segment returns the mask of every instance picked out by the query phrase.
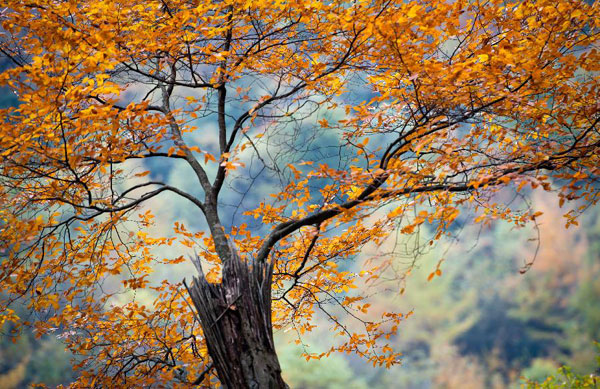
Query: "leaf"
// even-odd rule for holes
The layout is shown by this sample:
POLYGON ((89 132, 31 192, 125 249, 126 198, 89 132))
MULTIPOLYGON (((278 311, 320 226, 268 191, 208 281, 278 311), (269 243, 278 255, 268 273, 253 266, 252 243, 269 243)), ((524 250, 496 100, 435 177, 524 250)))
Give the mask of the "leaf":
POLYGON ((146 176, 150 174, 150 170, 138 173, 135 174, 136 177, 142 177, 146 176))
POLYGON ((204 152, 204 161, 206 165, 209 161, 213 162, 216 162, 216 160, 214 156, 212 154, 204 152))
POLYGON ((412 19, 416 17, 418 12, 419 11, 421 7, 418 5, 413 5, 409 10, 406 15, 408 18, 412 19))

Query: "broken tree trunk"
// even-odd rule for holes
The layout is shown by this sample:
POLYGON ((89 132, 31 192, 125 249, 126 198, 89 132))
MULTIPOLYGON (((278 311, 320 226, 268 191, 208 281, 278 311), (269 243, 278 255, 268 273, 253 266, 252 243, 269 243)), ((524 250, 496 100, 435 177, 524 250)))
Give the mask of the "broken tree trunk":
POLYGON ((246 388, 275 389, 288 388, 281 376, 281 370, 274 346, 271 316, 271 285, 273 266, 267 262, 250 264, 243 262, 234 250, 233 257, 224 264, 222 282, 218 284, 208 282, 205 277, 198 258, 195 263, 200 275, 194 279, 189 291, 199 316, 208 350, 222 385, 228 389, 246 388))

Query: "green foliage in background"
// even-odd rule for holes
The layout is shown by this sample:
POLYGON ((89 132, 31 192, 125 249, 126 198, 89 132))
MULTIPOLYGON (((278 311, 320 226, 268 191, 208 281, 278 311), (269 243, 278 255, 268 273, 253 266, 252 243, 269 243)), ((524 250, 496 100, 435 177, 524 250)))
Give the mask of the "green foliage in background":
MULTIPOLYGON (((34 331, 27 327, 23 328, 19 337, 13 337, 13 328, 11 324, 5 323, 0 336, 0 389, 26 388, 33 384, 42 384, 52 388, 62 384, 68 384, 73 381, 75 377, 70 362, 73 356, 65 350, 65 346, 55 334, 37 338, 34 331)), ((16 314, 24 317, 28 314, 26 308, 16 309, 16 314)))
MULTIPOLYGON (((600 377, 594 373, 588 374, 576 374, 570 366, 563 366, 558 369, 557 373, 546 378, 543 382, 539 382, 533 378, 525 378, 526 383, 522 387, 529 389, 543 389, 566 388, 596 388, 600 387, 600 377)), ((600 343, 595 343, 598 353, 596 358, 597 366, 597 370, 600 370, 600 343)))

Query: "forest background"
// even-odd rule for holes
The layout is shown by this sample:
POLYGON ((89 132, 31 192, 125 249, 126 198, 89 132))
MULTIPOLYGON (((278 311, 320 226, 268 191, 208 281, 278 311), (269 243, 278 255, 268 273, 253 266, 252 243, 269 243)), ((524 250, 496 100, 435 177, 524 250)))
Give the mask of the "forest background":
MULTIPOLYGON (((276 334, 278 350, 286 381, 294 388, 390 388, 501 388, 519 385, 523 377, 540 381, 563 364, 568 364, 578 373, 592 373, 596 367, 594 341, 600 339, 600 252, 600 208, 590 208, 580 220, 580 226, 566 229, 564 223, 556 222, 564 212, 552 196, 535 191, 521 197, 507 191, 500 193, 499 201, 516 202, 531 201, 534 208, 544 212, 535 225, 516 230, 504 222, 487 227, 466 224, 467 216, 455 223, 453 237, 442 241, 428 251, 416 250, 427 234, 425 229, 409 238, 390 239, 387 248, 403 253, 394 260, 399 268, 416 259, 416 266, 407 282, 374 295, 372 309, 376 311, 395 310, 412 313, 390 344, 404 353, 402 364, 389 369, 374 368, 358 358, 335 354, 326 359, 306 361, 300 354, 322 352, 320 339, 330 336, 326 318, 321 318, 312 333, 302 335, 300 345, 284 330, 276 334), (442 259, 443 276, 428 280, 428 276, 442 259), (519 271, 533 259, 534 265, 523 275, 519 271)), ((65 334, 51 334, 38 339, 33 332, 26 332, 14 344, 9 337, 0 337, 0 388, 25 387, 33 383, 43 383, 49 386, 70 383, 74 378, 70 363, 71 356, 65 352, 61 339, 65 334)), ((176 197, 153 200, 170 206, 154 207, 163 211, 155 216, 166 226, 177 220, 193 228, 195 221, 189 217, 188 204, 176 197)), ((192 270, 183 264, 160 273, 160 277, 179 280, 192 270)), ((159 174, 184 187, 187 177, 176 169, 158 169, 159 174)), ((16 98, 6 89, 0 92, 0 107, 16 104, 16 98)), ((134 298, 141 304, 151 304, 155 297, 146 293, 122 298, 134 298)), ((361 257, 348 264, 348 271, 360 271, 361 257)), ((24 309, 16 314, 27 316, 24 309)), ((385 244, 377 250, 386 250, 385 244)))

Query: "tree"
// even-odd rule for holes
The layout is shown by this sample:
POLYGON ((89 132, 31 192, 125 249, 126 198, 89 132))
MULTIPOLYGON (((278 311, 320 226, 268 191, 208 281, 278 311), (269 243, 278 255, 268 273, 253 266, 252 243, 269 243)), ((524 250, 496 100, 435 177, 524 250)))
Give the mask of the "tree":
MULTIPOLYGON (((2 52, 14 65, 0 75, 0 81, 18 94, 19 106, 2 110, 1 237, 3 253, 0 281, 9 298, 3 302, 3 320, 34 326, 39 334, 60 330, 72 352, 88 356, 77 367, 81 369, 80 386, 214 385, 216 378, 226 387, 285 387, 273 342, 273 329, 290 328, 304 334, 317 310, 327 316, 342 340, 315 359, 335 351, 359 354, 377 366, 397 364, 399 354, 385 344, 403 319, 402 313, 369 311, 368 294, 383 285, 394 266, 393 255, 379 253, 357 274, 346 267, 367 243, 378 245, 393 231, 410 235, 426 222, 434 232, 428 244, 453 231, 453 221, 469 206, 477 213, 476 222, 487 223, 500 218, 520 226, 538 216, 533 210, 512 210, 494 194, 508 186, 523 194, 525 185, 556 191, 562 201, 582 198, 586 206, 598 202, 599 132, 598 70, 598 5, 571 1, 407 2, 384 0, 348 1, 73 1, 7 1, 2 14, 2 52), (202 221, 192 228, 175 222, 173 236, 152 236, 153 200, 167 196, 189 199, 202 221), (199 273, 191 283, 170 281, 151 272, 183 263, 190 248, 198 254, 191 258, 199 273), (26 300, 39 320, 22 322, 9 307, 17 300, 26 300), (187 169, 192 185, 177 185, 162 178, 165 169, 187 169), (363 322, 364 333, 350 333, 343 324, 345 319, 363 322), (155 301, 141 305, 135 295, 154 292, 155 301), (171 246, 172 253, 164 259, 155 252, 171 246)), ((579 208, 566 213, 567 225, 575 224, 579 208)), ((430 277, 441 276, 439 264, 430 277)))

